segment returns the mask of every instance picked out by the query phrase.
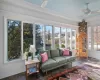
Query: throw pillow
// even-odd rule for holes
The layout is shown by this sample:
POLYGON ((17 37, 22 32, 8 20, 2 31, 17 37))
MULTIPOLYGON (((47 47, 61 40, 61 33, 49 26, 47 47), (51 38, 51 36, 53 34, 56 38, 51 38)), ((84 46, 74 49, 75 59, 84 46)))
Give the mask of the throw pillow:
POLYGON ((45 52, 41 54, 42 61, 43 63, 47 61, 48 60, 48 56, 46 52, 45 52))
POLYGON ((63 50, 63 56, 69 56, 69 51, 70 50, 67 49, 63 50))

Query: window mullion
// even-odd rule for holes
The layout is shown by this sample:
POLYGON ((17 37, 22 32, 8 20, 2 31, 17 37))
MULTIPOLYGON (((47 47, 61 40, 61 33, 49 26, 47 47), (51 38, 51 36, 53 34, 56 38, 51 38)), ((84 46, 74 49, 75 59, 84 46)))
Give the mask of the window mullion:
POLYGON ((90 32, 91 36, 91 50, 94 50, 94 30, 92 26, 91 28, 91 34, 90 32))
POLYGON ((65 48, 69 47, 67 46, 68 44, 67 45, 68 40, 67 42, 68 38, 67 29, 66 27, 65 38, 65 48))
POLYGON ((70 50, 72 50, 72 30, 71 28, 70 35, 70 50))
POLYGON ((54 32, 54 26, 52 26, 52 48, 50 49, 54 49, 55 47, 55 42, 54 35, 55 37, 54 32))
POLYGON ((23 20, 21 23, 21 54, 22 60, 24 58, 23 47, 23 20))
POLYGON ((35 42, 36 39, 36 35, 35 37, 36 33, 35 34, 36 27, 34 23, 33 26, 33 46, 34 44, 36 48, 36 40, 35 42))
POLYGON ((76 48, 76 29, 75 31, 75 50, 76 48))
POLYGON ((59 36, 60 34, 59 43, 59 48, 61 48, 61 26, 60 28, 60 32, 59 36))
POLYGON ((46 50, 46 47, 45 44, 46 46, 45 42, 45 38, 46 26, 44 24, 43 29, 43 50, 46 50))

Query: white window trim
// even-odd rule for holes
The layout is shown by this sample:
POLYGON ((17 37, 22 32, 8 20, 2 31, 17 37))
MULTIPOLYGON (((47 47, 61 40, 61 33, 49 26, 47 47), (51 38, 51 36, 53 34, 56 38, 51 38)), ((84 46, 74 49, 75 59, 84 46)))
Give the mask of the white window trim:
POLYGON ((54 34, 55 29, 53 25, 52 27, 52 48, 50 49, 55 49, 55 34, 54 36, 55 32, 54 34))
POLYGON ((59 37, 60 35, 59 42, 59 48, 61 48, 61 26, 60 28, 60 32, 59 37))
POLYGON ((8 50, 7 45, 8 45, 7 40, 8 40, 7 33, 7 18, 4 17, 4 63, 7 63, 8 62, 7 57, 7 52, 8 50))
POLYGON ((45 36, 46 28, 44 24, 43 29, 43 50, 46 50, 45 40, 45 36))
POLYGON ((67 29, 66 27, 65 38, 65 48, 69 47, 68 46, 67 41, 68 43, 68 38, 67 29))
POLYGON ((23 20, 21 23, 21 56, 24 61, 24 59, 23 48, 23 20))

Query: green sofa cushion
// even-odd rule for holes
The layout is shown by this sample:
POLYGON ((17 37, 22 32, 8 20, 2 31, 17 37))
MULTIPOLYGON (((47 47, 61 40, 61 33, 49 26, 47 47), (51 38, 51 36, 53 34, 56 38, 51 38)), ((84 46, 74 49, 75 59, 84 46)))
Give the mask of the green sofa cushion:
POLYGON ((57 57, 59 57, 60 56, 59 51, 60 50, 50 50, 51 56, 52 58, 57 57))
POLYGON ((72 62, 70 61, 75 61, 75 57, 71 56, 65 56, 63 57, 67 60, 65 61, 72 62))
POLYGON ((59 65, 64 64, 66 63, 66 59, 65 58, 61 56, 62 57, 56 57, 52 59, 56 60, 59 65))
POLYGON ((57 62, 56 61, 52 59, 48 59, 46 62, 42 63, 41 67, 43 71, 44 69, 45 71, 49 69, 53 69, 52 68, 57 66, 57 62))

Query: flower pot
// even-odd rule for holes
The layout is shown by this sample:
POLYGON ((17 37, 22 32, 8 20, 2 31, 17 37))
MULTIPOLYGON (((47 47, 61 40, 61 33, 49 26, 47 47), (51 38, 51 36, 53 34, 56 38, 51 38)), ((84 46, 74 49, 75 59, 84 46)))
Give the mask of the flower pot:
POLYGON ((29 58, 28 56, 28 61, 32 60, 32 56, 30 56, 29 58))

